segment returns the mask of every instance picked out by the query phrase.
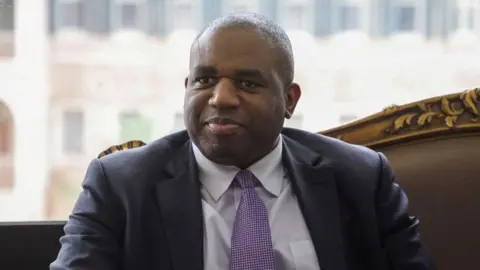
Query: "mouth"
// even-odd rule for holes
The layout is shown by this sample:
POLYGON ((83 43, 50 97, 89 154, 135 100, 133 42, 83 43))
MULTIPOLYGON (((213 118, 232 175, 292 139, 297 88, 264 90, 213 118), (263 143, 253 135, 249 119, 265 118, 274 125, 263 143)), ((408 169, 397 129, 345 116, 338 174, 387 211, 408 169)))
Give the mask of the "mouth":
POLYGON ((206 123, 206 125, 209 131, 216 135, 230 135, 234 134, 236 130, 238 130, 241 126, 239 123, 229 118, 222 118, 216 117, 218 118, 213 118, 209 119, 206 123))

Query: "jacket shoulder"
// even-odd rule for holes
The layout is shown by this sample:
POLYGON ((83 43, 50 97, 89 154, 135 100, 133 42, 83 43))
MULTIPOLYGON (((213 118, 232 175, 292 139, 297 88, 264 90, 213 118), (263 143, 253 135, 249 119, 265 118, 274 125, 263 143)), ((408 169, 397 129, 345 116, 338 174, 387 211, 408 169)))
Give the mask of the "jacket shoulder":
POLYGON ((340 140, 319 134, 296 130, 290 130, 282 134, 301 144, 306 148, 312 151, 331 164, 334 170, 339 187, 351 198, 371 198, 375 192, 384 166, 389 167, 388 161, 382 159, 379 153, 367 147, 347 143, 340 140), (384 160, 388 164, 383 164, 384 160), (364 197, 365 193, 369 196, 364 197))
POLYGON ((351 144, 340 140, 316 133, 309 132, 295 129, 285 128, 282 132, 283 135, 288 137, 319 155, 327 159, 338 168, 341 168, 343 172, 363 171, 361 172, 377 170, 380 163, 380 158, 378 152, 363 146, 351 144))
POLYGON ((166 162, 169 158, 171 153, 185 144, 189 139, 188 135, 185 130, 182 132, 178 132, 161 138, 149 143, 146 143, 140 140, 129 141, 118 145, 114 145, 101 152, 98 157, 103 165, 108 168, 116 168, 120 170, 136 167, 141 167, 150 164, 154 162, 157 166, 166 162))
POLYGON ((377 152, 369 148, 363 146, 352 144, 330 137, 321 134, 295 129, 287 128, 283 128, 282 134, 292 139, 310 149, 318 154, 324 156, 339 157, 343 157, 352 155, 362 157, 362 159, 377 156, 377 152))

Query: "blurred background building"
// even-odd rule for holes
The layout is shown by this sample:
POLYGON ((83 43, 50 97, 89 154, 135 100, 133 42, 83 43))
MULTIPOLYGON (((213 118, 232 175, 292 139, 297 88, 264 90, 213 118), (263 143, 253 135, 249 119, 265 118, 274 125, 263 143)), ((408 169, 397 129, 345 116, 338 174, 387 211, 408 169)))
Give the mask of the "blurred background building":
POLYGON ((292 40, 296 61, 296 80, 303 87, 303 96, 293 118, 286 125, 313 131, 320 131, 378 111, 392 104, 401 104, 419 99, 480 86, 480 0, 199 0, 0 0, 0 220, 25 220, 66 219, 77 197, 88 163, 101 151, 112 145, 132 139, 140 139, 148 142, 184 127, 182 111, 184 77, 188 72, 188 56, 190 43, 205 24, 222 15, 234 12, 252 11, 264 14, 284 27, 292 40))

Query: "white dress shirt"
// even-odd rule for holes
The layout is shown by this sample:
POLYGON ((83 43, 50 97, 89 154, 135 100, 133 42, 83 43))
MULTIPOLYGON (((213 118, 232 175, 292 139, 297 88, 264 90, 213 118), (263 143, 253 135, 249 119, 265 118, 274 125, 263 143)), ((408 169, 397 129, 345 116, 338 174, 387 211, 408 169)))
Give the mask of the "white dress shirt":
MULTIPOLYGON (((260 184, 255 190, 266 206, 268 213, 277 270, 287 269, 308 270, 320 269, 313 245, 301 211, 282 164, 282 144, 281 136, 278 145, 266 156, 248 168, 259 180, 260 184)), ((201 185, 202 204, 204 219, 204 269, 213 270, 229 269, 229 262, 232 232, 237 208, 240 202, 242 190, 233 180, 239 169, 235 167, 216 164, 205 157, 194 144, 193 150, 199 169, 199 178, 201 185)))

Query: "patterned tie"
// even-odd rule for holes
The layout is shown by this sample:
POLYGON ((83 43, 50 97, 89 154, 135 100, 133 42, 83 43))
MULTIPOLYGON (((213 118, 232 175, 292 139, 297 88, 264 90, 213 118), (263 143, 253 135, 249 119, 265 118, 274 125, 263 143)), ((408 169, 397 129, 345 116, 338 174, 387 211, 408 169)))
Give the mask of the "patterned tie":
POLYGON ((265 205, 254 189, 256 180, 255 176, 249 170, 243 170, 237 173, 235 179, 243 190, 240 204, 237 210, 234 225, 231 244, 230 266, 230 270, 275 270, 274 254, 268 218, 268 213, 265 205))

